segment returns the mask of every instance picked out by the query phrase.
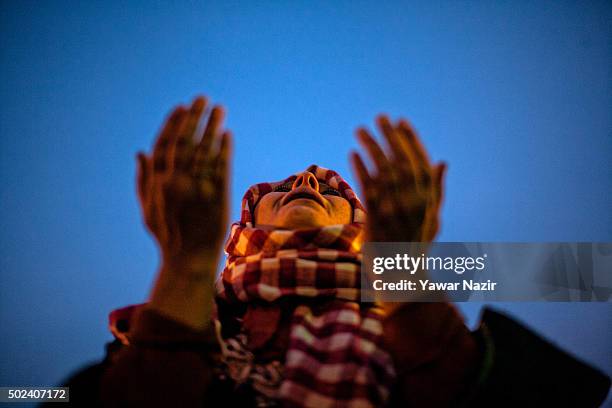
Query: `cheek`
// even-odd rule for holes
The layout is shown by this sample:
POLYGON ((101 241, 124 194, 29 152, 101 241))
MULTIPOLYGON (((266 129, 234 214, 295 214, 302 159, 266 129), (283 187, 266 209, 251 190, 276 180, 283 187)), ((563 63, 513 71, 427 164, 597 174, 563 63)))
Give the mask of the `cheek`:
POLYGON ((256 207, 253 215, 255 224, 271 224, 271 221, 273 221, 276 214, 275 205, 276 201, 282 197, 283 193, 268 193, 259 201, 256 207))
POLYGON ((352 222, 352 208, 350 204, 345 198, 335 197, 330 200, 332 204, 332 216, 334 223, 339 224, 348 224, 352 222))

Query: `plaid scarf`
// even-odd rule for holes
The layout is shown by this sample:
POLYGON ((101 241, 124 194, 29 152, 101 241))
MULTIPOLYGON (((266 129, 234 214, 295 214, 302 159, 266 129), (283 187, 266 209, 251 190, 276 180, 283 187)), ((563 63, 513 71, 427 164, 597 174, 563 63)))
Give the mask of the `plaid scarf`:
POLYGON ((279 405, 293 407, 367 407, 384 405, 395 377, 391 357, 382 348, 382 310, 374 305, 360 304, 360 271, 365 211, 352 189, 336 172, 313 165, 306 170, 339 192, 352 205, 353 219, 351 224, 299 230, 263 230, 253 226, 253 210, 259 199, 280 185, 295 180, 297 174, 279 182, 255 184, 243 195, 241 221, 233 224, 225 248, 227 256, 226 265, 217 283, 218 318, 223 329, 222 346, 230 376, 240 383, 250 382, 258 395, 257 400, 260 406, 279 405), (258 356, 281 329, 285 321, 289 324, 288 343, 282 361, 258 361, 258 356), (281 317, 288 314, 287 321, 281 317))

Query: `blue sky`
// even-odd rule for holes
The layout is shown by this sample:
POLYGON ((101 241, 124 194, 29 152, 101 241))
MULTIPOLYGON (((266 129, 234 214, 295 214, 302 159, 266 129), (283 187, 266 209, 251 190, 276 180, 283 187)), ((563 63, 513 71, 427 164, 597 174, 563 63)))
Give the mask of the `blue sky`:
MULTIPOLYGON (((110 339, 105 320, 110 309, 146 299, 158 264, 158 252, 142 227, 134 189, 135 152, 148 148, 169 108, 202 92, 228 108, 227 124, 235 136, 232 215, 237 218, 241 193, 254 182, 278 180, 313 163, 336 169, 354 185, 348 162, 348 151, 357 147, 352 131, 359 125, 370 125, 379 111, 411 119, 434 158, 449 162, 441 241, 612 241, 612 7, 609 2, 391 2, 190 2, 3 2, 0 7, 0 268, 1 385, 53 385, 79 366, 102 356, 104 342, 110 339)), ((612 309, 609 304, 515 304, 497 305, 576 354, 611 373, 612 309)), ((475 323, 481 304, 461 305, 471 325, 475 323)))

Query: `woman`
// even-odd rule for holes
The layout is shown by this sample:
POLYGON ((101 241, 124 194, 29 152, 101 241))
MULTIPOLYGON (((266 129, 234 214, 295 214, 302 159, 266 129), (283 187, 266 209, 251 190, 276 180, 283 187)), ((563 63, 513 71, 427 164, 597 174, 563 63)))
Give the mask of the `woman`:
POLYGON ((200 137, 198 128, 207 100, 197 97, 190 107, 178 107, 167 120, 150 155, 139 153, 138 190, 146 225, 157 240, 161 251, 161 268, 148 303, 112 312, 111 328, 117 340, 109 346, 106 361, 78 374, 70 382, 72 399, 108 404, 143 403, 150 405, 344 407, 399 406, 470 406, 559 405, 598 406, 608 393, 609 378, 569 356, 502 315, 487 310, 479 330, 472 334, 449 302, 427 303, 359 303, 360 248, 363 240, 429 242, 436 238, 446 164, 433 164, 408 122, 391 123, 385 115, 377 120, 388 146, 386 153, 366 129, 358 129, 358 138, 374 165, 370 172, 357 152, 351 157, 365 200, 368 215, 353 190, 337 173, 314 165, 279 182, 256 184, 243 195, 241 220, 233 225, 225 246, 228 260, 215 286, 214 281, 228 218, 228 181, 231 133, 221 130, 223 110, 214 106, 200 137))

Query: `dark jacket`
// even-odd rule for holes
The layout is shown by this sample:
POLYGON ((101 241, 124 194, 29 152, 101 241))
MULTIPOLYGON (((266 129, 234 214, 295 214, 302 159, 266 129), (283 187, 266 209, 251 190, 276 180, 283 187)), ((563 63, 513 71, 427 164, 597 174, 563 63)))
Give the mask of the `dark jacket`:
MULTIPOLYGON (((571 356, 503 314, 486 308, 478 329, 468 334, 476 346, 474 356, 461 336, 449 341, 437 359, 404 372, 397 363, 398 379, 392 392, 388 407, 433 406, 503 407, 596 407, 602 405, 610 388, 610 377, 571 356)), ((118 406, 130 403, 163 406, 254 407, 253 391, 247 386, 238 387, 230 380, 221 380, 214 372, 218 364, 219 348, 213 328, 203 332, 195 332, 180 324, 149 310, 141 313, 131 344, 126 347, 117 340, 106 345, 106 358, 100 363, 83 369, 70 378, 64 385, 70 387, 70 402, 90 406, 118 406)), ((392 339, 401 350, 402 316, 395 320, 395 330, 388 330, 392 339)))

